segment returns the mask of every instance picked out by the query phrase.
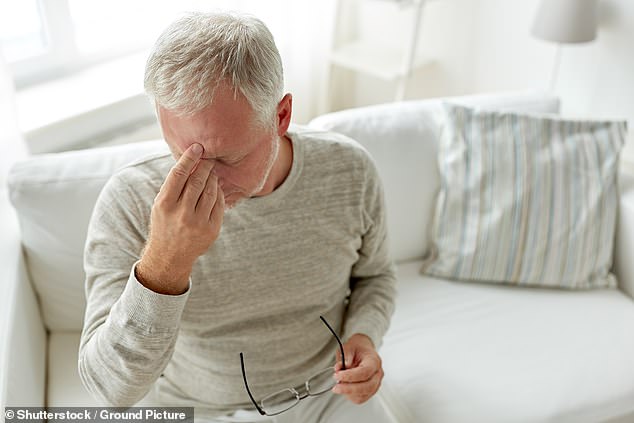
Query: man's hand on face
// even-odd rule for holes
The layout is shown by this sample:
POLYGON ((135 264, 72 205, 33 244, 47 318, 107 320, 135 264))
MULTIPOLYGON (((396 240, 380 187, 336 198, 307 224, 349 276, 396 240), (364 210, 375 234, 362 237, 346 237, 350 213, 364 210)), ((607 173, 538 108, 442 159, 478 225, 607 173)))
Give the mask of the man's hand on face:
POLYGON ((224 214, 224 195, 213 172, 214 162, 202 159, 203 148, 198 144, 192 144, 183 154, 170 171, 154 201, 151 213, 150 233, 141 259, 136 268, 136 277, 145 286, 159 293, 177 295, 187 291, 189 277, 195 260, 207 250, 219 236, 224 214))
POLYGON ((372 397, 378 390, 384 375, 382 367, 382 361, 375 348, 371 340, 365 335, 359 334, 355 334, 343 345, 346 363, 346 370, 342 370, 341 359, 339 351, 337 352, 338 360, 335 366, 335 379, 339 382, 333 389, 333 393, 345 395, 352 402, 356 404, 363 403, 372 397))

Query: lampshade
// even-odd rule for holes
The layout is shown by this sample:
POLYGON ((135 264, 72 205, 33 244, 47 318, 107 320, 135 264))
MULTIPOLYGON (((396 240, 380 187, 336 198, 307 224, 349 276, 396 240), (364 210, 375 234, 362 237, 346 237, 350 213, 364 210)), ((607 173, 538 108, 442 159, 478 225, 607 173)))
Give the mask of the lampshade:
POLYGON ((592 41, 596 38, 597 26, 597 0, 541 0, 531 31, 534 36, 544 40, 560 43, 580 43, 592 41))

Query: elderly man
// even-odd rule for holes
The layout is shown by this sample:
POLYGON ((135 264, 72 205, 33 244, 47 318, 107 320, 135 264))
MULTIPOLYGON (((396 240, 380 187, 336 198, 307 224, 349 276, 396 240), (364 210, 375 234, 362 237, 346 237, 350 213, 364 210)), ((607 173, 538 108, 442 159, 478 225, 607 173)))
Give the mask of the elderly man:
POLYGON ((252 17, 231 13, 197 14, 178 19, 160 36, 146 64, 145 88, 154 103, 162 132, 171 152, 145 157, 117 172, 104 187, 91 218, 85 252, 87 306, 78 364, 83 383, 95 397, 108 404, 129 407, 145 397, 162 406, 194 406, 198 421, 348 422, 389 422, 375 395, 384 375, 377 349, 392 317, 395 277, 387 249, 385 212, 381 185, 372 161, 359 145, 342 136, 298 127, 290 130, 292 96, 283 92, 282 63, 272 36, 263 23, 252 17), (336 336, 343 341, 343 363, 336 336))

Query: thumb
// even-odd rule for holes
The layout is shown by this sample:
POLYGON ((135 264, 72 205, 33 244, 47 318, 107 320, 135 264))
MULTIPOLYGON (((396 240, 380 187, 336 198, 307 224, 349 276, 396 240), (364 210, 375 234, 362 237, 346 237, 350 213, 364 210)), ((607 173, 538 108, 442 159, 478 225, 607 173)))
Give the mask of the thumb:
MULTIPOLYGON (((345 370, 351 367, 354 361, 354 358, 356 351, 355 345, 349 342, 343 344, 344 355, 345 357, 345 370)), ((340 349, 337 349, 337 362, 335 368, 336 371, 344 369, 344 366, 342 366, 342 361, 340 349)))

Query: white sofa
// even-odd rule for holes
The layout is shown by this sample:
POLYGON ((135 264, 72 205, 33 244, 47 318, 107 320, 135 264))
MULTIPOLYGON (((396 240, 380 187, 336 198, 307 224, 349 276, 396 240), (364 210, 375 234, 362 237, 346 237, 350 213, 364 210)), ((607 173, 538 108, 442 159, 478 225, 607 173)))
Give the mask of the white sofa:
MULTIPOLYGON (((620 176, 620 200, 614 271, 620 283, 619 290, 567 291, 508 287, 441 280, 419 275, 420 263, 428 248, 433 207, 439 184, 436 160, 441 98, 353 109, 318 117, 309 125, 339 131, 362 142, 375 158, 385 186, 392 254, 398 265, 399 282, 396 312, 381 350, 386 374, 380 395, 397 422, 634 422, 634 234, 634 179, 623 172, 620 176)), ((164 147, 161 141, 35 157, 13 168, 10 180, 10 195, 18 216, 21 232, 11 224, 13 216, 4 199, 0 206, 3 227, 0 249, 3 270, 1 306, 0 405, 21 406, 84 406, 96 404, 83 388, 77 373, 77 352, 84 307, 82 256, 86 227, 97 193, 115 169, 146 153, 164 147)), ((515 93, 453 98, 462 104, 541 112, 558 112, 559 99, 539 94, 515 93)))

